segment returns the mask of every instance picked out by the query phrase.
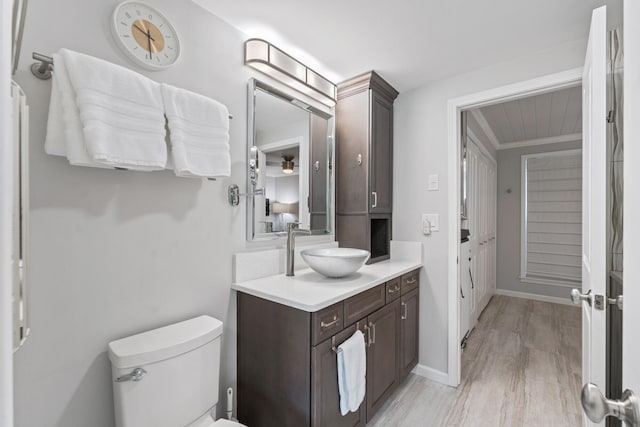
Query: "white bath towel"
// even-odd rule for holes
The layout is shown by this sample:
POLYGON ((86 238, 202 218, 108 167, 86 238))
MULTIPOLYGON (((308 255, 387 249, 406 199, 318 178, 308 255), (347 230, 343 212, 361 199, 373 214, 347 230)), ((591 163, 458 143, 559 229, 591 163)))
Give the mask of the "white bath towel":
MULTIPOLYGON (((82 126, 85 149, 93 162, 110 166, 138 170, 156 170, 165 168, 167 157, 165 138, 165 122, 160 85, 144 76, 126 68, 86 55, 61 48, 60 55, 66 68, 70 83, 74 91, 77 108, 82 126)), ((58 73, 59 62, 55 62, 55 68, 58 73)))
POLYGON ((75 91, 70 81, 64 59, 57 53, 52 55, 55 66, 52 79, 52 86, 45 142, 45 152, 52 155, 66 156, 70 163, 74 165, 108 168, 112 167, 94 162, 86 150, 82 124, 76 101, 75 91))
POLYGON ((366 390, 366 354, 364 336, 361 331, 358 330, 348 339, 338 346, 337 362, 338 372, 338 383, 340 398, 340 409, 343 416, 349 412, 353 412, 357 411, 365 396, 366 390))
POLYGON ((226 106, 216 101, 201 95, 168 85, 162 83, 162 94, 169 132, 172 161, 176 175, 186 177, 230 177, 229 128, 229 114, 226 106))

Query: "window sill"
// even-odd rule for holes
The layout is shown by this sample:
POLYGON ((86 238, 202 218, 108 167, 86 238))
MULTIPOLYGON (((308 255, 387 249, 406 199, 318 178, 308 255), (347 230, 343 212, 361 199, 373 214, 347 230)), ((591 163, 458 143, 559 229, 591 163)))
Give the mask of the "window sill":
POLYGON ((551 279, 537 278, 528 277, 524 276, 520 276, 520 280, 521 282, 552 286, 570 288, 580 287, 581 286, 580 282, 570 281, 555 280, 551 279))

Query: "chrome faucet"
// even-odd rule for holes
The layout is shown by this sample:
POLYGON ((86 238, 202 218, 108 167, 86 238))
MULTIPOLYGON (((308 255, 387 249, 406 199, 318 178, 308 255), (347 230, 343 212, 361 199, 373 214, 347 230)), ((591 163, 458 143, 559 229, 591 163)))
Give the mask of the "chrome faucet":
POLYGON ((299 229, 299 222, 291 222, 287 224, 287 242, 286 265, 286 276, 294 276, 294 263, 295 241, 295 236, 300 235, 311 235, 311 232, 309 230, 299 229))

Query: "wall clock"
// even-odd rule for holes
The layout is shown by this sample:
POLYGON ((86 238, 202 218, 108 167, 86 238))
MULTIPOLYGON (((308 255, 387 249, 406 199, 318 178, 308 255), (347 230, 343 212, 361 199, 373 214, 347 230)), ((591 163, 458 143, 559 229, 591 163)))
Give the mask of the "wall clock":
POLYGON ((174 28, 167 18, 156 9, 144 3, 135 1, 126 1, 117 5, 112 16, 112 31, 118 45, 131 60, 142 67, 149 70, 162 70, 174 64, 180 56, 180 45, 178 36, 174 28))

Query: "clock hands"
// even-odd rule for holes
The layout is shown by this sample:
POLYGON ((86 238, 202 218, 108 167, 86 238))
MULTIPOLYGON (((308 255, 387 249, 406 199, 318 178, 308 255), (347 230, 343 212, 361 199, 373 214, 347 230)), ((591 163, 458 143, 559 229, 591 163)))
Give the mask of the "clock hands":
POLYGON ((152 39, 150 33, 148 29, 146 34, 148 39, 148 47, 149 51, 150 59, 152 59, 151 39, 152 39))
POLYGON ((150 40, 155 42, 155 39, 152 38, 148 32, 147 30, 147 32, 136 24, 134 22, 133 26, 148 37, 152 39, 150 40))

